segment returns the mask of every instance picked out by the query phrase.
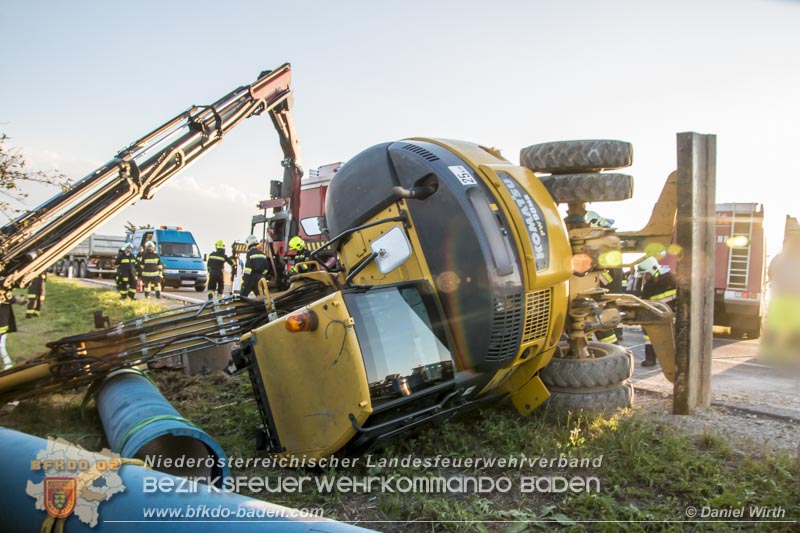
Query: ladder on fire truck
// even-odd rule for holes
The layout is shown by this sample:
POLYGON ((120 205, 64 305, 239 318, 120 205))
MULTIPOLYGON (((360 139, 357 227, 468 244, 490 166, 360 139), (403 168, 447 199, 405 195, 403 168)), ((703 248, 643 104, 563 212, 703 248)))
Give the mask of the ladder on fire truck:
POLYGON ((748 203, 735 203, 730 205, 731 217, 731 228, 728 242, 734 244, 730 249, 728 272, 727 288, 731 290, 746 291, 750 272, 750 257, 753 223, 753 212, 756 204, 748 203), (746 245, 740 245, 736 239, 743 242, 746 238, 746 245))

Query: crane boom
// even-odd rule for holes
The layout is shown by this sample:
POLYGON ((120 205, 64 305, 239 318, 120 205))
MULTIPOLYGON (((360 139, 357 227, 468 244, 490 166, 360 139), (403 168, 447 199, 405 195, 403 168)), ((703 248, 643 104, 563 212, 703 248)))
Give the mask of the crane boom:
MULTIPOLYGON (((210 105, 193 106, 117 153, 115 157, 62 192, 29 212, 0 228, 0 297, 4 302, 13 289, 24 286, 84 239, 108 218, 139 199, 150 199, 155 190, 221 141, 225 134, 248 117, 268 112, 278 133, 283 154, 284 182, 292 199, 298 194, 302 170, 299 164, 299 147, 290 113, 292 99, 290 66, 288 62, 275 70, 262 72, 253 83, 237 88, 210 105)), ((293 201, 292 215, 299 206, 293 201)))

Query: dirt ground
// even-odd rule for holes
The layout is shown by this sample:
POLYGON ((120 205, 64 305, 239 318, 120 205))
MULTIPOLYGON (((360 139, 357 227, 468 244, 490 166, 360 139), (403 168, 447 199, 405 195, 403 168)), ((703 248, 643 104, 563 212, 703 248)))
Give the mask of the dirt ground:
POLYGON ((652 420, 669 424, 692 436, 712 432, 731 440, 735 447, 743 451, 789 450, 797 449, 800 442, 800 425, 796 421, 752 413, 727 407, 713 405, 707 408, 698 408, 692 416, 672 415, 672 399, 669 394, 636 389, 634 410, 652 420))

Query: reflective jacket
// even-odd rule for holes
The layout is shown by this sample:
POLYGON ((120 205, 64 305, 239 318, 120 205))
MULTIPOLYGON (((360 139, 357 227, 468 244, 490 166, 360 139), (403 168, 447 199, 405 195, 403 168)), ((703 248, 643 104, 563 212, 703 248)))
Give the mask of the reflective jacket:
POLYGON ((674 302, 677 293, 676 288, 676 281, 673 272, 668 272, 648 279, 642 288, 641 297, 646 300, 657 301, 668 304, 674 308, 674 302))
POLYGON ((117 276, 130 279, 136 278, 136 268, 137 258, 132 254, 126 254, 125 251, 121 251, 115 260, 115 264, 117 267, 117 276))
POLYGON ((270 271, 270 265, 269 260, 265 253, 256 246, 252 246, 248 251, 246 255, 245 265, 242 280, 244 285, 246 285, 251 275, 258 277, 267 277, 270 271))
POLYGON ((158 254, 151 251, 146 251, 139 257, 139 262, 141 270, 140 275, 141 278, 148 278, 160 277, 162 276, 163 264, 158 254))
POLYGON ((309 251, 305 247, 295 253, 292 259, 292 265, 288 272, 290 276, 299 273, 304 273, 309 271, 310 269, 309 265, 305 264, 301 264, 311 260, 311 256, 309 251))
POLYGON ((207 262, 207 267, 210 272, 222 272, 225 263, 228 263, 235 273, 236 268, 233 259, 226 255, 224 249, 216 249, 208 255, 207 262))
POLYGON ((12 306, 12 302, 5 302, 0 305, 0 335, 3 335, 7 333, 12 333, 17 331, 16 323, 12 306))

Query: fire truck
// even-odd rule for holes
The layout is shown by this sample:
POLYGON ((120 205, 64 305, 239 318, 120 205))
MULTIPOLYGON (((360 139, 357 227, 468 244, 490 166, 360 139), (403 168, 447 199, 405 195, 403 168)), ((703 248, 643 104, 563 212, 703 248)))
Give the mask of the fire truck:
POLYGON ((760 203, 716 203, 715 286, 714 315, 714 325, 729 327, 733 336, 754 339, 760 337, 762 329, 762 320, 765 311, 766 249, 763 223, 764 219, 764 209, 760 203))

